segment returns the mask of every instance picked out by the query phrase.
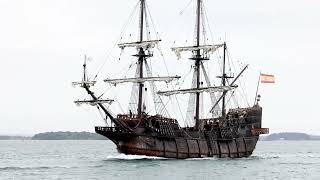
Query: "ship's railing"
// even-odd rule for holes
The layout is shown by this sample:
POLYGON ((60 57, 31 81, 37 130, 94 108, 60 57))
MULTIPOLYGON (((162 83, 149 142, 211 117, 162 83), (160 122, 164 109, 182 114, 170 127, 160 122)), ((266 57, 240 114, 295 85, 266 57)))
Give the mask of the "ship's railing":
POLYGON ((117 128, 113 127, 103 127, 97 126, 96 128, 95 126, 95 131, 103 131, 112 132, 116 132, 117 130, 117 128))
POLYGON ((119 119, 126 120, 139 119, 139 116, 135 114, 118 114, 117 117, 119 119))
POLYGON ((165 123, 176 124, 179 122, 177 120, 163 117, 159 116, 161 117, 157 117, 157 119, 156 117, 157 121, 160 121, 165 123))
MULTIPOLYGON (((145 115, 144 118, 149 119, 149 118, 158 120, 159 121, 170 123, 177 123, 179 122, 175 119, 169 118, 164 117, 160 115, 151 116, 145 115)), ((141 118, 136 114, 118 114, 117 117, 118 119, 123 120, 140 120, 141 118)))
POLYGON ((247 113, 253 111, 255 111, 261 109, 261 107, 259 106, 255 106, 251 107, 239 108, 229 109, 229 113, 236 113, 243 112, 247 113))

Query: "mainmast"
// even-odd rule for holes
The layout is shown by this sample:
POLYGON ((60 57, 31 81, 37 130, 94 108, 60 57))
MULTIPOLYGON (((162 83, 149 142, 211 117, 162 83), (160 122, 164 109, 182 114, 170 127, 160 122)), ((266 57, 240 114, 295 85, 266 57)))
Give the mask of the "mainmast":
MULTIPOLYGON (((221 92, 228 91, 234 88, 230 87, 224 86, 211 87, 210 82, 208 77, 206 77, 207 73, 203 67, 203 60, 209 60, 209 54, 215 52, 219 48, 224 46, 221 44, 206 44, 205 41, 203 45, 200 44, 201 38, 201 24, 203 24, 203 30, 205 29, 204 25, 201 21, 201 19, 204 20, 202 16, 203 6, 203 0, 197 0, 196 13, 196 26, 195 43, 193 46, 177 47, 172 48, 172 49, 180 59, 181 55, 181 52, 190 51, 192 52, 192 56, 190 59, 195 61, 194 64, 194 72, 195 78, 192 84, 194 84, 191 89, 182 89, 170 91, 164 91, 158 92, 158 94, 168 96, 176 94, 194 93, 195 97, 195 108, 193 112, 193 119, 195 122, 194 129, 201 129, 200 110, 200 94, 204 92, 210 93, 212 97, 212 102, 214 103, 216 99, 214 93, 217 92, 221 92), (201 72, 202 71, 206 79, 207 87, 201 87, 201 72)), ((192 96, 189 97, 193 98, 192 96)))
MULTIPOLYGON (((195 60, 196 76, 196 88, 199 89, 200 87, 200 66, 201 58, 200 49, 198 49, 197 52, 195 60)), ((200 45, 200 20, 201 12, 200 14, 201 8, 201 0, 197 0, 197 32, 196 47, 199 47, 200 45)), ((199 116, 200 108, 200 94, 198 91, 196 94, 196 108, 195 121, 196 121, 195 126, 196 130, 199 126, 200 124, 199 116)))
MULTIPOLYGON (((140 27, 139 25, 140 31, 140 38, 139 36, 140 43, 143 42, 143 30, 144 18, 145 0, 140 0, 141 4, 140 21, 140 27)), ((137 111, 138 113, 138 117, 141 117, 141 115, 143 111, 142 107, 143 105, 143 89, 144 85, 141 81, 139 84, 138 107, 137 111)), ((142 47, 140 47, 139 52, 137 56, 140 58, 138 58, 139 72, 139 77, 142 78, 143 78, 143 64, 145 55, 144 51, 142 47)))

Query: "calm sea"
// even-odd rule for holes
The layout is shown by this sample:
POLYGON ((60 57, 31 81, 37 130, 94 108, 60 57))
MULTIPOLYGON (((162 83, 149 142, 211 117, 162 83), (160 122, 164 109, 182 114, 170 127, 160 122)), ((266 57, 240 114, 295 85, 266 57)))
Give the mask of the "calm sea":
POLYGON ((302 179, 309 179, 320 180, 320 141, 287 141, 259 142, 257 148, 252 157, 239 159, 217 159, 213 158, 203 159, 177 160, 118 154, 113 144, 109 141, 30 141, 0 141, 0 179, 30 179, 34 180, 41 179, 103 179, 107 180, 114 179, 141 179, 148 180, 192 179, 302 179))

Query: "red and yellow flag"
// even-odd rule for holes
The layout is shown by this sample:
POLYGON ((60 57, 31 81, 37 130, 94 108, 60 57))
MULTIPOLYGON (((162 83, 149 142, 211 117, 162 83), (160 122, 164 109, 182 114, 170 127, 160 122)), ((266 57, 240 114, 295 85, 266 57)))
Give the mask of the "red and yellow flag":
POLYGON ((275 83, 275 79, 274 75, 264 74, 260 74, 260 77, 261 83, 275 83))

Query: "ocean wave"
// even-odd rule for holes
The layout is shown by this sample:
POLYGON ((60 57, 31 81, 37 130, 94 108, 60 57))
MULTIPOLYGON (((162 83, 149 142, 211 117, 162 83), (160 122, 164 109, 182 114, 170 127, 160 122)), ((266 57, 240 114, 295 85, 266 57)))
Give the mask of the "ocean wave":
POLYGON ((52 169, 64 169, 77 168, 77 167, 61 166, 47 166, 31 167, 22 167, 11 166, 7 167, 0 167, 0 171, 8 171, 12 170, 10 171, 23 170, 37 170, 52 169))
POLYGON ((278 155, 254 155, 252 156, 251 156, 245 159, 257 160, 260 159, 278 159, 281 157, 278 155))
POLYGON ((315 165, 319 163, 317 162, 281 162, 278 164, 287 165, 315 165))
POLYGON ((281 153, 277 154, 279 153, 262 154, 251 156, 252 157, 259 157, 263 159, 267 159, 284 158, 320 158, 320 154, 318 153, 302 153, 298 152, 300 153, 281 153))

